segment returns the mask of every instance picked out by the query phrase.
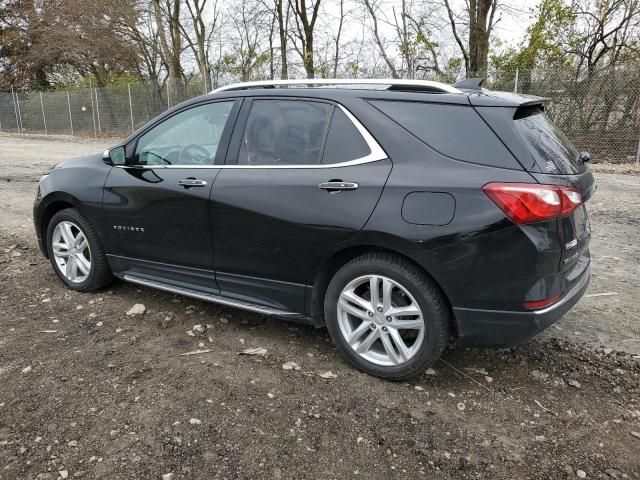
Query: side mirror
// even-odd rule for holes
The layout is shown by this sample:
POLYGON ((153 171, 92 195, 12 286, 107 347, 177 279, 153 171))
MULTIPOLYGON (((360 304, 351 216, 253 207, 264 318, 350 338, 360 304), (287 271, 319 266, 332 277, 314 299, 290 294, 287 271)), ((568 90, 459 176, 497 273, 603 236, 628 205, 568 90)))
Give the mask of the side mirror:
POLYGON ((118 146, 106 151, 103 154, 103 160, 106 164, 114 166, 126 164, 126 155, 124 146, 118 146))

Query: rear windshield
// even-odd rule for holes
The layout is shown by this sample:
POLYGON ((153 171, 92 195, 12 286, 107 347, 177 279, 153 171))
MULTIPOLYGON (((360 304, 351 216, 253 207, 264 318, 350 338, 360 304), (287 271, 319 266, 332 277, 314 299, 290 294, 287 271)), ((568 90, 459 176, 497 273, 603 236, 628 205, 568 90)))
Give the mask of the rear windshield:
POLYGON ((585 172, 586 167, 579 159, 579 153, 562 131, 554 125, 540 107, 520 109, 513 118, 517 129, 540 169, 543 173, 562 174, 573 174, 585 172))
POLYGON ((522 168, 498 138, 471 106, 455 105, 420 102, 372 100, 372 104, 423 142, 442 154, 458 160, 485 165, 514 169, 522 168))

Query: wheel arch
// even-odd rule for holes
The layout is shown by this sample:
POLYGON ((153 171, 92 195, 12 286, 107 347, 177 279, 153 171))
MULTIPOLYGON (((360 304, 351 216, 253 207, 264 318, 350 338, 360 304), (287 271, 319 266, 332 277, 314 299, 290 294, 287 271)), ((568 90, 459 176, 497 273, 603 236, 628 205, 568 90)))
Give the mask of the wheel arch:
POLYGON ((451 314, 452 323, 450 327, 452 336, 457 337, 457 327, 450 301, 445 291, 435 277, 421 265, 411 256, 400 250, 374 244, 361 244, 347 246, 335 252, 317 265, 312 276, 310 293, 307 299, 309 307, 308 311, 316 327, 321 327, 325 325, 324 312, 324 299, 328 285, 331 279, 342 266, 354 258, 371 253, 383 253, 398 256, 409 262, 419 269, 435 284, 442 295, 448 309, 451 314))
POLYGON ((38 232, 42 241, 42 247, 43 253, 48 259, 47 235, 48 225, 55 214, 62 210, 72 208, 82 209, 78 208, 80 202, 74 196, 61 192, 57 192, 49 195, 43 199, 43 206, 40 214, 38 226, 38 232))

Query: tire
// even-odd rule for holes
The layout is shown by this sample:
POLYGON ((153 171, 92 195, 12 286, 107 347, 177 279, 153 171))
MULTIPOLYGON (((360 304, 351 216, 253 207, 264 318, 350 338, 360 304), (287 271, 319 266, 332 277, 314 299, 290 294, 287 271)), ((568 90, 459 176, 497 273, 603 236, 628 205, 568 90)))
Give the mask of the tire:
MULTIPOLYGON (((110 284, 113 280, 113 275, 106 259, 102 245, 96 231, 87 218, 74 208, 58 211, 51 219, 47 227, 46 241, 48 255, 54 270, 58 276, 70 289, 82 292, 97 290, 110 284), (80 251, 75 251, 76 245, 72 247, 73 255, 68 255, 69 249, 61 246, 66 245, 69 238, 69 233, 76 239, 81 239, 80 234, 86 239, 86 246, 80 251), (66 265, 70 263, 68 260, 64 262, 63 254, 67 254, 67 259, 73 257, 72 267, 75 266, 76 276, 67 276, 67 271, 66 265), (86 263, 82 263, 79 254, 88 262, 88 269, 86 263), (54 240, 57 244, 54 252, 54 240), (79 267, 81 262, 84 270, 79 267), (68 231, 65 227, 70 227, 68 231)), ((85 243, 80 243, 77 248, 81 248, 85 243)))
POLYGON ((440 358, 447 345, 451 321, 451 315, 443 294, 425 272, 403 258, 390 254, 376 253, 363 255, 348 262, 334 275, 329 284, 325 295, 324 310, 327 328, 336 347, 347 362, 364 372, 388 380, 401 381, 420 375, 440 358), (376 302, 375 313, 370 311, 374 308, 369 295, 369 310, 359 301, 374 289, 367 287, 367 282, 374 282, 380 301, 376 302), (366 353, 357 353, 356 348, 366 348, 369 337, 378 331, 379 337, 366 353), (401 322, 411 321, 417 326, 422 318, 423 325, 407 331, 401 322), (396 315, 398 305, 407 312, 415 311, 418 306, 420 313, 411 315, 396 315), (348 336, 365 339, 353 346, 346 340, 348 336), (404 348, 402 357, 396 339, 399 334, 407 338, 401 338, 404 348), (385 285, 389 286, 389 297, 393 303, 384 303, 385 285), (354 294, 348 292, 355 292, 357 303, 350 302, 354 294), (359 326, 364 333, 358 335, 359 326), (343 307, 346 298, 349 306, 343 307), (386 316, 382 311, 394 314, 386 316), (389 337, 393 347, 389 349, 389 337), (346 297, 340 296, 347 290, 346 297), (384 342, 382 336, 388 337, 384 342))

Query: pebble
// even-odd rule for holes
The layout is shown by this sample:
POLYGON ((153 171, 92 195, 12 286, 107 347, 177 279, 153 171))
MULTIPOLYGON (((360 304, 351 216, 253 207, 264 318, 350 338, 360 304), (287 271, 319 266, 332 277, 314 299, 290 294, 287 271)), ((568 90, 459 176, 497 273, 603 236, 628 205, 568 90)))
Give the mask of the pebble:
POLYGON ((174 474, 172 473, 167 473, 162 475, 162 480, 173 480, 174 478, 174 474))
POLYGON ((31 372, 32 371, 32 367, 30 366, 28 366, 24 368, 23 367, 22 372, 23 374, 27 374, 31 372))
POLYGON ((164 329, 168 328, 170 325, 173 319, 173 315, 167 315, 163 317, 163 318, 160 322, 160 327, 164 329))
POLYGON ((463 411, 466 409, 466 405, 462 402, 458 403, 457 406, 458 410, 463 411))
POLYGON ((129 316, 141 315, 145 313, 146 309, 145 305, 141 304, 134 304, 133 307, 126 312, 126 315, 129 316))
POLYGON ((62 479, 67 479, 69 475, 68 471, 66 470, 60 470, 58 473, 62 479))
POLYGON ((70 447, 76 447, 78 446, 78 442, 74 440, 70 441, 69 441, 67 445, 70 447))
POLYGON ((493 382, 493 378, 490 376, 485 376, 485 380, 487 383, 491 383, 493 382))
POLYGON ((587 476, 586 472, 585 472, 582 470, 577 470, 576 473, 577 477, 581 479, 585 479, 587 476))
POLYGON ((189 421, 190 424, 193 425, 200 425, 202 423, 200 419, 195 418, 191 418, 189 421))
POLYGON ((569 385, 574 387, 575 388, 580 389, 581 387, 581 383, 576 380, 569 380, 568 383, 569 385))
POLYGON ((97 322, 96 325, 97 327, 101 327, 103 326, 103 322, 101 321, 97 322))
POLYGON ((417 384, 414 388, 415 390, 420 391, 424 391, 424 388, 418 385, 417 384))
POLYGON ((430 368, 425 371, 426 376, 427 375, 431 375, 430 376, 436 375, 436 371, 432 368, 430 368))
POLYGON ((550 376, 549 375, 538 370, 532 370, 530 373, 533 377, 539 380, 544 380, 548 378, 550 376))
POLYGON ((632 431, 630 432, 633 437, 640 439, 640 432, 632 431))
POLYGON ((201 334, 205 332, 205 328, 203 325, 197 324, 192 327, 192 331, 195 333, 201 334))
POLYGON ((283 370, 300 370, 301 367, 295 362, 291 361, 290 361, 283 364, 282 367, 283 370))

